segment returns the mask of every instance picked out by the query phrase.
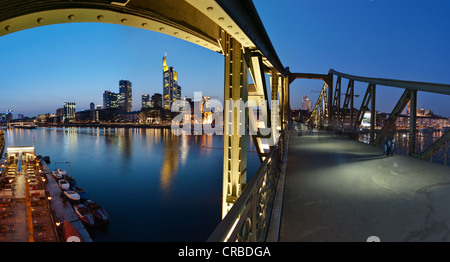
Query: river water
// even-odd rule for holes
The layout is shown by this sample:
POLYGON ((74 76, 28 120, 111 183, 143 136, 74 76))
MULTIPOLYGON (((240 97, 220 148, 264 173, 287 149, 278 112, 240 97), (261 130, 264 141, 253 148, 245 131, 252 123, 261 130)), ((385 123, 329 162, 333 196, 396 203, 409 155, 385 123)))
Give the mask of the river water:
MULTIPOLYGON (((118 241, 145 242, 205 241, 221 220, 222 173, 223 141, 222 136, 173 136, 170 130, 158 129, 124 128, 54 128, 16 129, 5 130, 6 146, 30 146, 34 144, 37 155, 50 156, 50 169, 63 168, 70 171, 80 186, 87 191, 90 199, 94 200, 107 210, 111 222, 107 225, 90 231, 92 239, 99 242, 114 242, 118 241), (66 164, 56 162, 71 162, 66 164)), ((259 166, 258 154, 249 152, 248 157, 248 169, 249 179, 259 166)), ((255 150, 249 142, 249 151, 255 150)))

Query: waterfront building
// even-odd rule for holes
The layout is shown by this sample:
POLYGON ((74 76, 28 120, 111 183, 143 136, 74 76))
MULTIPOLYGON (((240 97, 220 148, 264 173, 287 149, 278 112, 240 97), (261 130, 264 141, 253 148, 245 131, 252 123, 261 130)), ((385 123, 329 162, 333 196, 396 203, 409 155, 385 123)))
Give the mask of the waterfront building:
POLYGON ((63 116, 64 122, 70 122, 74 120, 75 120, 76 107, 76 103, 74 102, 65 102, 64 105, 64 114, 63 116))
POLYGON ((103 95, 103 108, 106 109, 115 108, 119 108, 119 95, 116 93, 108 91, 105 91, 103 95))
POLYGON ((163 58, 163 106, 164 110, 169 111, 171 110, 172 104, 174 101, 182 99, 181 98, 181 86, 178 85, 178 81, 177 72, 173 70, 175 69, 173 67, 169 67, 167 64, 167 52, 163 58))
POLYGON ((118 122, 131 123, 138 122, 139 120, 139 113, 141 112, 136 112, 137 111, 133 112, 120 112, 117 114, 116 115, 115 121, 118 122))
POLYGON ((132 84, 130 81, 126 80, 120 80, 119 83, 119 107, 122 112, 131 112, 132 110, 132 84))
POLYGON ((305 95, 304 97, 303 95, 302 104, 302 108, 300 109, 310 112, 312 111, 312 102, 309 97, 310 96, 305 95))

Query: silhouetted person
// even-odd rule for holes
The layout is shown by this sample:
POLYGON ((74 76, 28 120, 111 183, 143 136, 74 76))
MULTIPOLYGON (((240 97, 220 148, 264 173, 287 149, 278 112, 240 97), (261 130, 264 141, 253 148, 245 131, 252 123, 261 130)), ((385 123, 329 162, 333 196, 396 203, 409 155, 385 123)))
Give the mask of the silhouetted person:
POLYGON ((394 151, 395 140, 397 128, 394 120, 390 119, 389 119, 386 124, 385 129, 385 138, 384 151, 384 155, 388 156, 392 156, 394 151))

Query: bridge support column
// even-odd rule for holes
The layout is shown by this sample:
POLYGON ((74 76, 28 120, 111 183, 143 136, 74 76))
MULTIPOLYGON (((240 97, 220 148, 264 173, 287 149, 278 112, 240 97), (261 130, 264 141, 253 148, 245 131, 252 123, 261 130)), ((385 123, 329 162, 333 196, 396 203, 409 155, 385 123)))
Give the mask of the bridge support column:
POLYGON ((274 134, 278 134, 281 129, 280 114, 280 109, 279 109, 281 105, 279 97, 279 94, 281 90, 281 77, 276 73, 278 72, 272 72, 271 77, 271 101, 278 101, 278 104, 276 105, 272 103, 271 106, 271 125, 273 137, 273 144, 276 144, 278 140, 278 136, 274 134))
POLYGON ((371 124, 370 133, 370 144, 373 145, 374 145, 375 140, 375 136, 376 112, 375 108, 376 102, 376 85, 372 85, 371 94, 371 110, 370 108, 371 115, 370 126, 371 124))
POLYGON ((410 116, 409 133, 408 148, 408 152, 411 157, 415 152, 415 148, 416 142, 415 144, 416 132, 416 125, 417 105, 417 91, 415 90, 410 90, 410 116))
POLYGON ((229 34, 222 30, 220 39, 222 47, 224 51, 225 61, 224 108, 224 124, 223 147, 223 186, 222 209, 222 219, 226 215, 245 187, 247 180, 247 144, 248 134, 247 130, 248 116, 248 110, 245 105, 248 99, 248 66, 244 57, 244 51, 240 43, 233 38, 229 34))

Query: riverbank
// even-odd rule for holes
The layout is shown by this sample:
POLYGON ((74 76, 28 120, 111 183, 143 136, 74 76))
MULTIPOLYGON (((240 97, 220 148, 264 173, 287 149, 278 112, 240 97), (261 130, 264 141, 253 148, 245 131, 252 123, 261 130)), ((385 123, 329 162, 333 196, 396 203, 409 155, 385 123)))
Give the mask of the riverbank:
POLYGON ((168 124, 164 125, 147 124, 125 123, 52 123, 50 124, 38 124, 39 127, 91 127, 112 128, 142 128, 163 129, 170 129, 172 125, 168 124))

